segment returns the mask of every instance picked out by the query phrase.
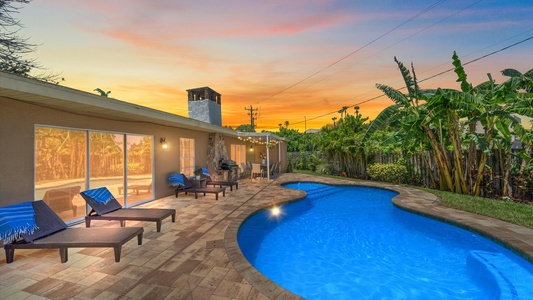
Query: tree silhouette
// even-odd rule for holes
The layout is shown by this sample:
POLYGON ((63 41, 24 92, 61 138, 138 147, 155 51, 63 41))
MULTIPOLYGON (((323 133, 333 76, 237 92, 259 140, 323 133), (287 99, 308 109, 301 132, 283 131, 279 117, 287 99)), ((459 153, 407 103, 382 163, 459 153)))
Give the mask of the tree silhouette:
MULTIPOLYGON (((3 31, 0 31, 0 70, 10 73, 18 75, 46 81, 58 83, 59 74, 51 74, 34 59, 28 59, 24 56, 34 52, 37 46, 30 43, 28 38, 23 38, 17 35, 22 25, 22 24, 12 16, 18 13, 21 7, 13 4, 27 4, 32 0, 0 0, 0 27, 3 31), (42 71, 36 75, 30 74, 34 69, 42 71)), ((60 80, 64 80, 62 77, 60 80)))

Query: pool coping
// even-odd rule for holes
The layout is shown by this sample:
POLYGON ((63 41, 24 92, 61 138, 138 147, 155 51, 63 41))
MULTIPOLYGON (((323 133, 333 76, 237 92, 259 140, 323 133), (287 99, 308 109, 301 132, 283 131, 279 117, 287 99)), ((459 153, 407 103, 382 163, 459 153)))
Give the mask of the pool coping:
POLYGON ((235 269, 253 286, 271 299, 305 299, 285 289, 269 279, 252 266, 240 251, 237 240, 237 233, 242 223, 251 216, 260 210, 277 205, 305 198, 306 192, 286 188, 281 185, 293 182, 313 182, 334 185, 346 185, 376 187, 394 191, 400 193, 392 199, 393 204, 397 207, 451 224, 475 232, 496 242, 514 251, 529 261, 533 263, 533 229, 528 228, 492 218, 438 205, 439 197, 431 193, 414 188, 391 184, 366 181, 358 181, 316 176, 298 173, 287 173, 274 180, 268 188, 249 201, 244 212, 235 217, 226 230, 224 239, 224 243, 228 257, 235 269))

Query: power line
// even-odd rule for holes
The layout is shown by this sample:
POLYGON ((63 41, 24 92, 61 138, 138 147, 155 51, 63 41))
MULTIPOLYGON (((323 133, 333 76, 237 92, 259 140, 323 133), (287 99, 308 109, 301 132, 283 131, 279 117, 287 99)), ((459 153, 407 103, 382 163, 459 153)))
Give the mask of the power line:
POLYGON ((267 100, 288 90, 304 82, 322 72, 331 67, 344 60, 363 49, 377 41, 391 33, 397 29, 408 23, 446 1, 447 0, 439 0, 410 18, 379 36, 363 46, 350 53, 339 59, 327 66, 321 69, 299 81, 276 93, 273 94, 257 102, 258 103, 267 100))
MULTIPOLYGON (((499 49, 482 56, 461 64, 464 66, 478 61, 485 58, 506 50, 513 47, 533 39, 533 35, 529 37, 517 42, 499 49)), ((417 82, 423 82, 437 77, 454 70, 456 68, 451 68, 420 80, 417 82)), ((381 95, 365 100, 349 106, 347 107, 353 107, 372 101, 385 96, 385 94, 381 94, 381 95)), ((311 118, 304 120, 307 121, 318 119, 339 112, 337 111, 330 112, 311 118)), ((297 121, 299 122, 292 123, 292 125, 300 124, 305 121, 297 121)), ((400 90, 405 89, 405 87, 397 89, 400 90)))
MULTIPOLYGON (((477 2, 473 3, 462 9, 457 11, 454 13, 416 32, 381 50, 372 54, 365 58, 352 65, 352 66, 356 65, 389 49, 427 30, 430 28, 435 26, 449 19, 474 6, 483 1, 484 0, 478 0, 477 2)), ((310 84, 303 88, 307 88, 326 79, 336 75, 345 70, 346 68, 325 77, 310 84)))
MULTIPOLYGON (((527 41, 533 39, 533 36, 530 37, 525 39, 505 47, 487 54, 480 57, 467 62, 461 65, 464 65, 462 66, 475 62, 492 55, 498 53, 527 41)), ((456 68, 451 68, 449 69, 431 76, 419 81, 419 82, 423 82, 433 78, 449 72, 454 70, 456 68)))

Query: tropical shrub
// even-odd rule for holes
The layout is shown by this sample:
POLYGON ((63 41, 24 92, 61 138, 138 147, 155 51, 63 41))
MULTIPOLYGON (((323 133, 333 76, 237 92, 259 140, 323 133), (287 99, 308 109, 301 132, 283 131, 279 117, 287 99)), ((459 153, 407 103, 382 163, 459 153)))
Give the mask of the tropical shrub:
POLYGON ((334 164, 326 162, 323 162, 316 167, 316 172, 320 174, 329 175, 338 175, 340 174, 340 170, 339 167, 334 164))
POLYGON ((308 170, 308 165, 307 167, 308 159, 307 155, 300 155, 296 165, 296 168, 300 170, 308 170))
POLYGON ((307 170, 313 171, 317 171, 317 167, 321 162, 321 161, 318 157, 313 154, 312 154, 308 156, 307 163, 307 170))
POLYGON ((393 183, 400 184, 407 183, 408 177, 408 172, 406 167, 402 165, 396 164, 373 164, 367 167, 367 173, 371 180, 393 183))

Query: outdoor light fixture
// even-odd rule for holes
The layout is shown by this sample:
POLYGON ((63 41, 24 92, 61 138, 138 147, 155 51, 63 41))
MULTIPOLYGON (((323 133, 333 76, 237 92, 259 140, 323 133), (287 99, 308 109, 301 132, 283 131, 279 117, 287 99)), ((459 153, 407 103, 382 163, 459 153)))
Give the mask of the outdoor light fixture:
POLYGON ((160 141, 162 149, 164 150, 168 149, 168 143, 166 142, 166 138, 161 138, 160 141))
POLYGON ((250 145, 250 151, 253 151, 253 145, 250 145))

